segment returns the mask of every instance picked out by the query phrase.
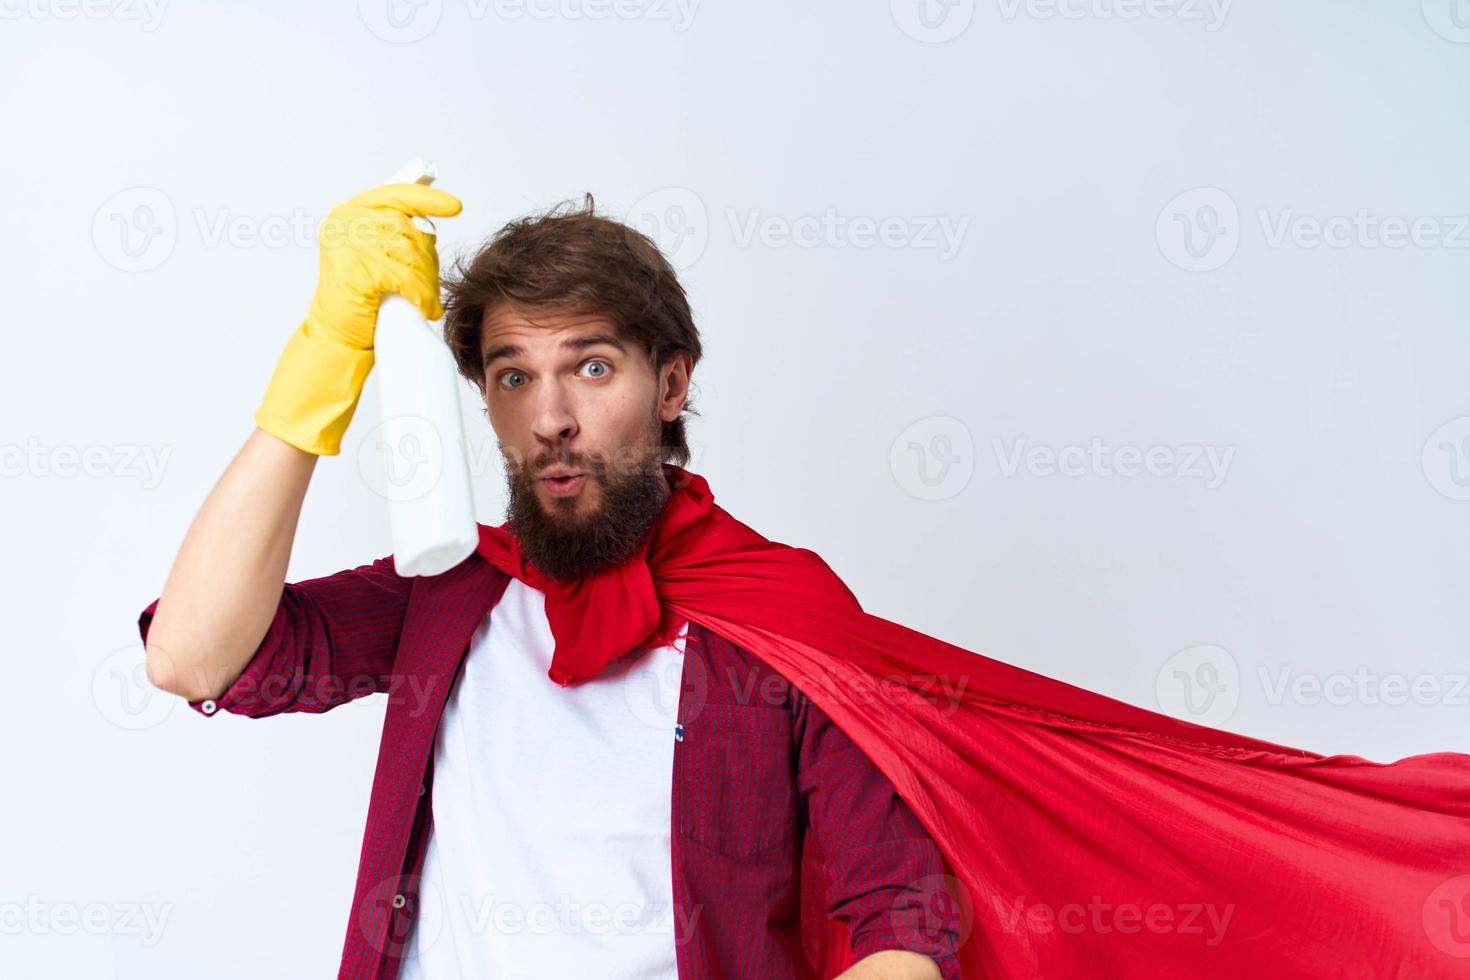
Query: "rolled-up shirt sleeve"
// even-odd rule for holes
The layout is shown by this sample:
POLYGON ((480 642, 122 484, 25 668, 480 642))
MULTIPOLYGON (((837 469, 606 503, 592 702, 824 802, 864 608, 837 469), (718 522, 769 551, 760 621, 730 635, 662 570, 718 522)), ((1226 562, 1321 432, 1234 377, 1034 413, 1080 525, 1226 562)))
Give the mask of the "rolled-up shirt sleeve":
POLYGON ((828 877, 827 914, 848 924, 854 961, 883 950, 900 949, 924 954, 935 960, 945 980, 960 978, 956 932, 930 913, 926 906, 946 876, 944 858, 928 832, 892 784, 857 745, 810 700, 797 693, 794 709, 798 741, 798 782, 810 831, 817 838, 828 877))
MULTIPOLYGON (((262 717, 285 712, 322 712, 356 698, 391 689, 397 647, 407 609, 413 578, 398 575, 391 555, 357 567, 300 582, 286 583, 270 626, 245 668, 217 698, 187 701, 191 708, 208 717, 220 711, 251 717, 262 717)), ((159 601, 155 598, 142 612, 137 625, 144 644, 159 601)))

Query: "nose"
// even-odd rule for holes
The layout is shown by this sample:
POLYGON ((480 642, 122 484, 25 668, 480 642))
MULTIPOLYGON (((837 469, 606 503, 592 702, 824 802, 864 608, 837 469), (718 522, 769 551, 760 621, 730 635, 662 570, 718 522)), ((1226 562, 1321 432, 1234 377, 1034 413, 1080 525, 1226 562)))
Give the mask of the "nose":
POLYGON ((532 425, 533 433, 543 449, 554 453, 565 449, 579 432, 579 427, 565 392, 557 384, 546 384, 540 393, 532 425))

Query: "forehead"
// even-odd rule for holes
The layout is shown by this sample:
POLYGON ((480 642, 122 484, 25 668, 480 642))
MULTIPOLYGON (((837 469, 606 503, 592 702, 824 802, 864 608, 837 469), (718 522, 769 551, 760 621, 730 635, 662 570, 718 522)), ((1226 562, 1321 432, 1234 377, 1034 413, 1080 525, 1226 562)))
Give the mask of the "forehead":
POLYGON ((616 325, 610 317, 599 313, 571 313, 498 304, 487 309, 482 317, 481 346, 482 353, 493 346, 511 343, 519 347, 530 348, 542 345, 552 346, 569 337, 586 333, 617 334, 616 325))

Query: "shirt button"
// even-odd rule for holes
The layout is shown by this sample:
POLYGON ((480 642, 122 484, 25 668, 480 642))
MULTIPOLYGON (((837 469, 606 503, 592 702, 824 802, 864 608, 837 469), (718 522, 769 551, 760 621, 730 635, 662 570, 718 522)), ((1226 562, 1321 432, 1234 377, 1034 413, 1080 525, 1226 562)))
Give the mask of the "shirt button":
POLYGON ((206 699, 200 706, 201 710, 207 715, 211 715, 216 712, 217 708, 216 701, 212 699, 206 699))
POLYGON ((681 724, 677 724, 675 728, 675 740, 681 742, 684 740, 684 726, 681 724))
POLYGON ((421 797, 425 794, 426 790, 425 784, 421 783, 418 789, 418 796, 421 797))
POLYGON ((406 897, 401 892, 393 897, 392 904, 395 909, 403 908, 406 904, 406 897))

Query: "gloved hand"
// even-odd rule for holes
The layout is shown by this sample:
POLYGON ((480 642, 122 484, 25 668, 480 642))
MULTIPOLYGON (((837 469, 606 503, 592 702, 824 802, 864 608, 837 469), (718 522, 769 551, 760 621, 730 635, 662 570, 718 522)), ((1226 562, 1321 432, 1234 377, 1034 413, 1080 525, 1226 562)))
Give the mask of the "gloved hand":
POLYGON ((413 225, 414 216, 450 217, 461 212, 462 202, 446 192, 422 184, 392 183, 373 188, 334 208, 318 228, 319 276, 307 317, 285 345, 254 419, 260 428, 305 451, 320 455, 336 455, 374 360, 374 335, 379 306, 385 293, 399 293, 414 303, 429 321, 442 318, 436 237, 413 225))

